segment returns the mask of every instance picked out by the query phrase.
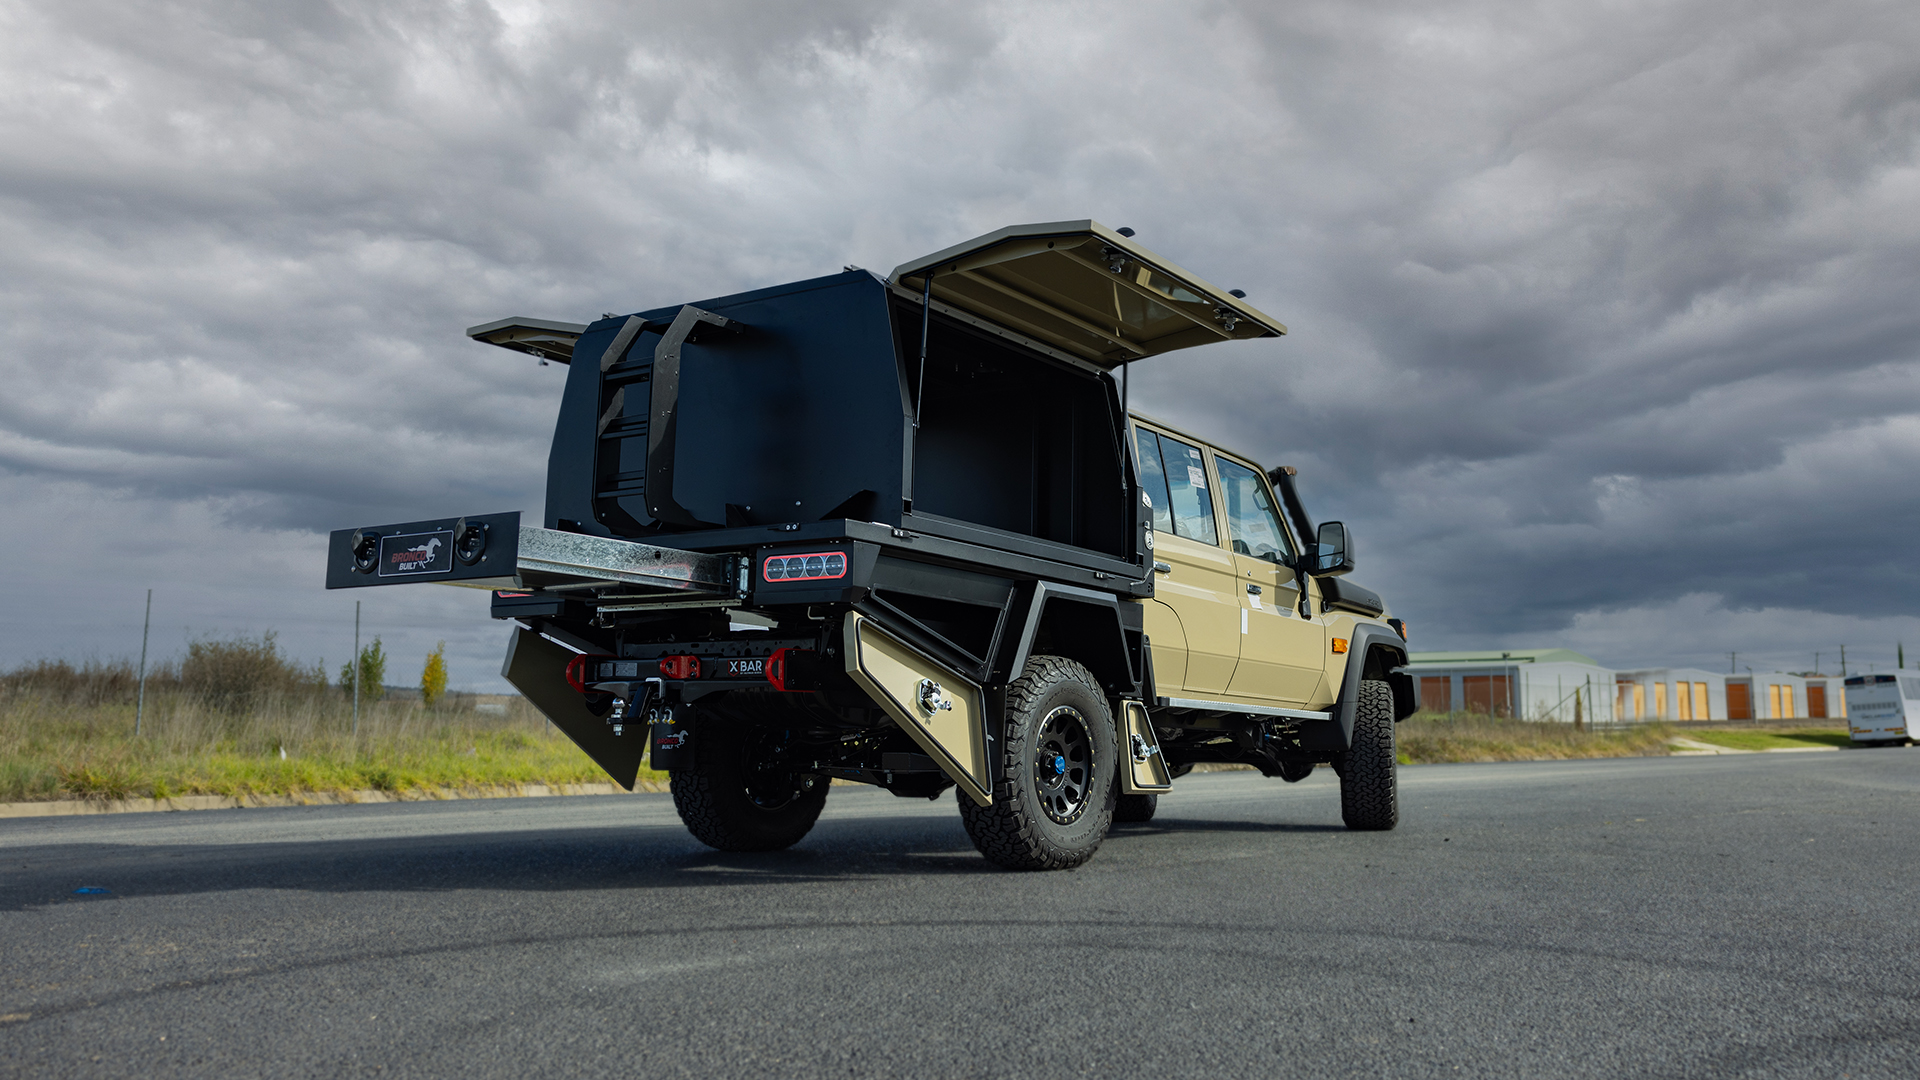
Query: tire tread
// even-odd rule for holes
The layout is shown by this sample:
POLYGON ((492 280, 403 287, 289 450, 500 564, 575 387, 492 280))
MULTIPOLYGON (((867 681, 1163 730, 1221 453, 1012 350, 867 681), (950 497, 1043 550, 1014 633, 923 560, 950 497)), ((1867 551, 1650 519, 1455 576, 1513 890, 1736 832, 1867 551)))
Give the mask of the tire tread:
POLYGON ((1348 829, 1357 831, 1387 831, 1397 826, 1397 753, 1392 692, 1386 681, 1366 680, 1360 685, 1351 746, 1340 763, 1342 818, 1348 829))
MULTIPOLYGON (((1096 815, 1090 843, 1067 849, 1051 841, 1035 823, 1040 810, 1027 804, 1017 780, 1017 770, 1024 767, 1025 728, 1037 722, 1036 708, 1048 692, 1063 682, 1079 683, 1094 700, 1105 703, 1105 691, 1087 670, 1077 662, 1058 656, 1032 656, 1020 677, 1008 685, 1006 702, 1007 729, 1000 740, 1001 767, 992 806, 980 807, 964 794, 957 795, 962 820, 977 849, 990 861, 1005 868, 1024 870, 1068 869, 1085 863, 1095 852, 1112 824, 1117 786, 1112 775, 1107 778, 1101 803, 1087 812, 1096 815)), ((1089 725, 1105 721, 1111 734, 1111 716, 1086 716, 1089 725)), ((1113 760, 1105 763, 1110 774, 1117 764, 1113 760)))

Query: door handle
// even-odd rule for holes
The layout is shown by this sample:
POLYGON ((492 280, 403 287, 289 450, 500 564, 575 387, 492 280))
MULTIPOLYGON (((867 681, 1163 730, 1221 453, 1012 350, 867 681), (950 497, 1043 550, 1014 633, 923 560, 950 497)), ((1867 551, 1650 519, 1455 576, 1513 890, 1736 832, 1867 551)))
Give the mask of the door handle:
POLYGON ((1163 574, 1170 574, 1172 569, 1171 564, 1161 561, 1154 561, 1153 568, 1156 573, 1163 574))
POLYGON ((1263 591, 1261 585, 1249 583, 1246 587, 1248 593, 1252 595, 1262 595, 1263 591))

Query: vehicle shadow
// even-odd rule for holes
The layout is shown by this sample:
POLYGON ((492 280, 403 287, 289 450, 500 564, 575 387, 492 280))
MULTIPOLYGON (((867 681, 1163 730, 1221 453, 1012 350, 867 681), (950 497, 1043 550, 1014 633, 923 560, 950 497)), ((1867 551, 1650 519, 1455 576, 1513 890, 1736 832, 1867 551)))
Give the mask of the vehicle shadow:
POLYGON ((520 890, 549 893, 589 890, 681 889, 726 884, 829 882, 890 877, 1002 873, 978 855, 956 821, 881 820, 862 821, 856 829, 828 822, 791 850, 759 853, 728 853, 708 849, 684 833, 665 829, 591 828, 536 833, 516 832, 264 843, 138 844, 77 842, 10 855, 0 881, 0 911, 36 908, 54 902, 80 901, 75 888, 101 885, 112 891, 97 899, 208 894, 244 889, 293 890, 323 893, 435 892, 465 890, 520 890))
MULTIPOLYGON (((210 894, 242 889, 293 890, 320 893, 410 893, 479 890, 555 893, 595 890, 666 890, 729 886, 872 881, 885 878, 995 875, 1008 873, 980 857, 955 816, 826 820, 791 850, 734 854, 709 849, 678 828, 619 826, 572 827, 543 831, 471 832, 304 841, 171 843, 74 842, 23 850, 0 867, 0 911, 36 908, 58 902, 102 902, 120 898, 210 894), (76 896, 75 888, 101 885, 112 891, 102 896, 76 896)), ((1111 854, 1156 836, 1207 833, 1311 834, 1343 831, 1340 826, 1173 817, 1142 824, 1115 824, 1107 844, 1111 854)))
POLYGON ((1300 833, 1339 833, 1347 831, 1343 825, 1319 823, 1269 822, 1180 818, 1157 819, 1144 823, 1116 823, 1109 837, 1122 837, 1203 832, 1214 833, 1265 833, 1269 834, 1300 833))

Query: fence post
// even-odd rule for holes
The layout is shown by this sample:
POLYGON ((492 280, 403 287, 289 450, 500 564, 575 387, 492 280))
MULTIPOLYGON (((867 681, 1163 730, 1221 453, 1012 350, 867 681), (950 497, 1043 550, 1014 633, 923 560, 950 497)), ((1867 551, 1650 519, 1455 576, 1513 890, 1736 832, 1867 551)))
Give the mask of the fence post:
POLYGON ((135 735, 139 738, 142 729, 144 702, 145 669, 148 652, 151 612, 152 588, 147 593, 145 618, 143 622, 143 635, 139 669, 135 735))
POLYGON ((352 662, 353 682, 353 699, 352 738, 357 740, 357 735, 360 707, 360 692, 361 670, 360 645, 361 601, 356 601, 354 639, 352 662))

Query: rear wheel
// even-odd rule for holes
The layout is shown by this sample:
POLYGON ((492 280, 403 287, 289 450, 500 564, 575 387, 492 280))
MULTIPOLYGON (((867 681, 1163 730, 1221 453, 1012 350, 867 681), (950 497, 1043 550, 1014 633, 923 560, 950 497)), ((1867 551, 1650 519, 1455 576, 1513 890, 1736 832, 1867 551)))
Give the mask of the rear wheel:
POLYGON ((1397 749, 1395 743, 1394 707, 1391 687, 1385 681, 1367 680, 1360 685, 1351 745, 1339 762, 1343 821, 1350 830, 1378 831, 1391 830, 1397 825, 1397 749))
POLYGON ((693 768, 672 770, 669 783, 677 812, 693 837, 718 850, 739 852, 770 851, 787 848, 802 839, 818 820, 830 787, 827 778, 815 774, 790 772, 779 767, 774 732, 714 717, 702 724, 697 734, 693 768))
POLYGON ((1082 665, 1062 657, 1036 656, 1008 689, 1000 775, 990 807, 979 807, 969 797, 958 800, 962 821, 975 845, 989 861, 1012 870, 1063 869, 1081 865, 1095 853, 1114 819, 1118 751, 1114 724, 1104 691, 1082 665))
POLYGON ((1145 823, 1152 819, 1157 809, 1157 794, 1147 793, 1145 794, 1122 794, 1117 797, 1113 818, 1116 823, 1145 823))

